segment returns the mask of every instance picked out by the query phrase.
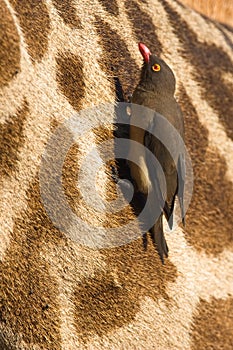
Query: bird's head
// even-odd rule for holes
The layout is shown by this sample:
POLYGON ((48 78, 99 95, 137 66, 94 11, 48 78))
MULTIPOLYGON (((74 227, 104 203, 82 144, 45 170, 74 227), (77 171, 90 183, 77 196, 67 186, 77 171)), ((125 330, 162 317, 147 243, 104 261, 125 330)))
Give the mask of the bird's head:
POLYGON ((175 77, 171 69, 162 59, 158 58, 155 54, 151 54, 150 50, 146 46, 146 45, 140 42, 139 45, 139 49, 144 59, 144 63, 142 68, 140 81, 139 85, 145 89, 149 91, 155 91, 167 93, 174 95, 175 89, 175 77))

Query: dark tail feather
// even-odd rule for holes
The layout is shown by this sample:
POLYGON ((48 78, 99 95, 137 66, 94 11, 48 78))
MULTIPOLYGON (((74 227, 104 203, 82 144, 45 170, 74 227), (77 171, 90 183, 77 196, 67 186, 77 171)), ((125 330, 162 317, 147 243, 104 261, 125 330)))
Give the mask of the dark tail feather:
POLYGON ((165 202, 164 211, 166 219, 168 223, 170 229, 172 229, 173 225, 173 215, 175 200, 175 196, 174 196, 171 203, 170 202, 170 206, 168 202, 165 202))
POLYGON ((162 215, 161 214, 157 221, 154 225, 150 231, 151 233, 152 239, 155 245, 161 260, 164 265, 164 256, 168 257, 168 247, 164 236, 162 219, 162 215))

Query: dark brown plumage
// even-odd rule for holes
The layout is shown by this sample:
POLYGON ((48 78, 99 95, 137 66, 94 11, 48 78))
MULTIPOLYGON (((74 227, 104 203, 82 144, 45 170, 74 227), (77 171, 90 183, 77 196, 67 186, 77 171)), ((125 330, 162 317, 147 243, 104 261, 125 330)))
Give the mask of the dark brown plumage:
POLYGON ((132 110, 130 130, 130 139, 135 141, 147 147, 155 156, 161 165, 162 171, 155 163, 150 155, 138 148, 135 143, 130 145, 130 153, 133 158, 137 160, 138 166, 133 161, 129 162, 131 175, 135 182, 137 190, 146 195, 152 191, 154 200, 150 206, 150 210, 159 209, 159 214, 156 221, 150 229, 151 234, 161 259, 164 263, 164 256, 168 257, 168 249, 164 235, 163 228, 162 217, 164 213, 171 229, 173 222, 173 213, 175 197, 178 195, 181 207, 182 216, 184 219, 183 204, 184 178, 185 169, 184 166, 184 157, 177 133, 183 138, 184 134, 184 126, 182 113, 174 97, 175 89, 175 78, 171 69, 163 60, 152 54, 144 44, 140 43, 139 48, 144 60, 140 80, 132 96, 132 110), (135 105, 140 105, 150 108, 140 109, 135 105), (165 118, 165 123, 160 121, 160 115, 165 118), (161 135, 161 140, 151 134, 161 135), (171 132, 171 125, 175 128, 171 132))

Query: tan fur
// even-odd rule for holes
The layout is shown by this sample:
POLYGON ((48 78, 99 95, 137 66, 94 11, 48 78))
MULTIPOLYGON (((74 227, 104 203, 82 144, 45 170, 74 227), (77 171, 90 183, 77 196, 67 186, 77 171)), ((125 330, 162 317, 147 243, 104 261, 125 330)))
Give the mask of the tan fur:
MULTIPOLYGON (((232 97, 233 75, 233 32, 207 20, 173 0, 124 1, 120 0, 109 1, 49 0, 38 2, 32 1, 0 0, 2 14, 0 18, 1 25, 0 134, 1 165, 0 178, 0 210, 1 230, 0 253, 1 262, 0 279, 0 349, 34 350, 41 349, 82 349, 170 349, 232 349, 233 310, 232 301, 233 294, 232 277, 233 263, 232 216, 233 206, 232 183, 233 159, 232 97), (39 169, 47 142, 58 126, 80 110, 106 102, 115 102, 116 96, 113 76, 118 78, 126 95, 133 91, 137 83, 142 60, 137 48, 137 41, 143 41, 155 52, 166 60, 176 74, 177 84, 177 96, 185 117, 186 143, 191 156, 194 170, 194 192, 188 212, 185 232, 180 228, 166 235, 170 251, 169 259, 163 267, 150 240, 146 252, 141 240, 139 223, 135 221, 132 231, 138 233, 138 239, 121 246, 96 250, 74 242, 54 226, 44 207, 40 194, 39 169)), ((121 227, 121 235, 128 234, 123 226, 135 217, 130 205, 113 214, 94 208, 83 199, 82 192, 89 193, 91 176, 80 173, 82 157, 96 144, 98 152, 94 161, 101 165, 96 182, 97 189, 106 202, 116 197, 116 189, 102 159, 101 142, 112 136, 113 125, 107 125, 92 130, 74 143, 66 155, 63 170, 62 181, 67 201, 74 212, 92 226, 91 233, 99 227, 107 234, 109 227, 121 227), (88 176, 84 188, 79 188, 79 179, 88 176)), ((70 130, 64 130, 64 137, 58 143, 66 142, 70 130)), ((64 216, 64 221, 68 227, 70 222, 64 216)), ((87 123, 84 113, 81 123, 87 123)))

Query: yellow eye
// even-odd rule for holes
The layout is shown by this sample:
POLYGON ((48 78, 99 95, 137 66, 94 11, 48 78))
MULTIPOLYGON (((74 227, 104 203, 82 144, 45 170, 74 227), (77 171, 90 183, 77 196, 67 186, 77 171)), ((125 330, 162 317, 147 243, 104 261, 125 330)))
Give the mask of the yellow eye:
POLYGON ((155 64, 152 66, 152 70, 156 72, 160 71, 161 68, 159 64, 155 64))

